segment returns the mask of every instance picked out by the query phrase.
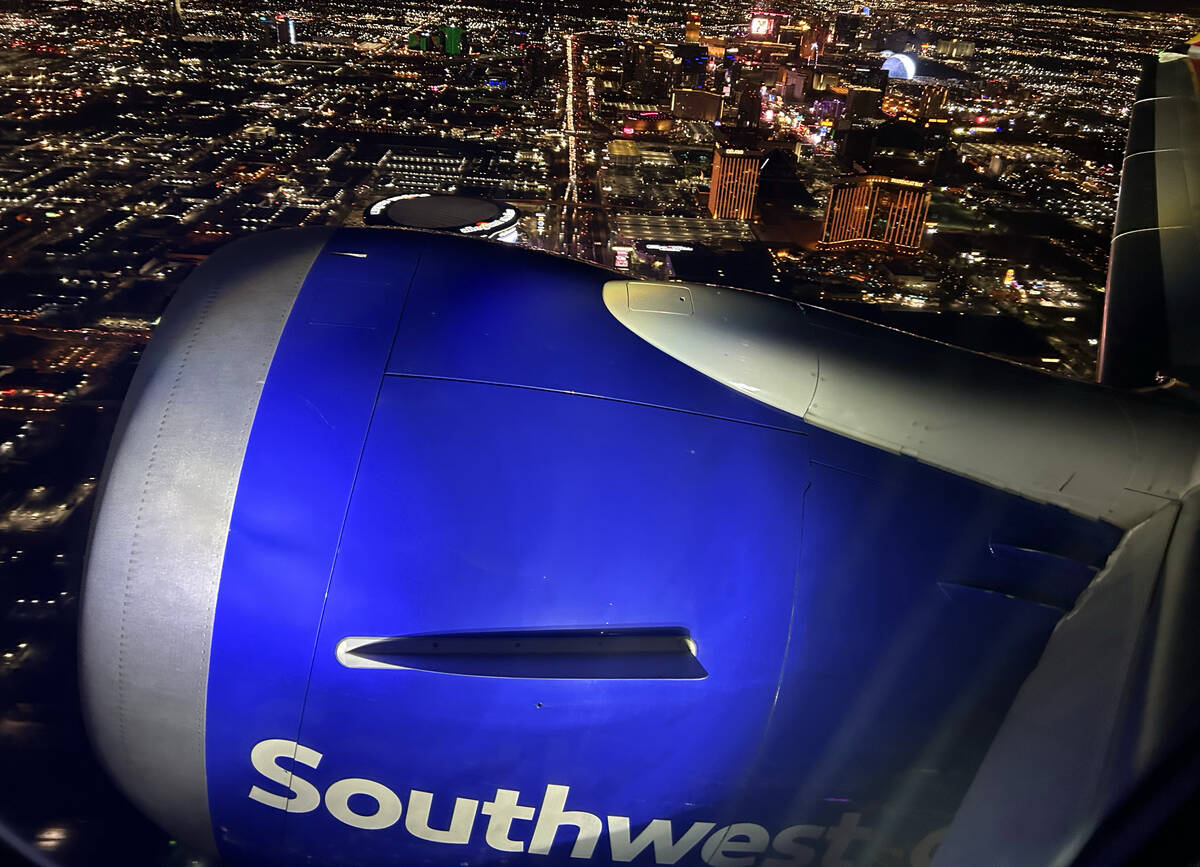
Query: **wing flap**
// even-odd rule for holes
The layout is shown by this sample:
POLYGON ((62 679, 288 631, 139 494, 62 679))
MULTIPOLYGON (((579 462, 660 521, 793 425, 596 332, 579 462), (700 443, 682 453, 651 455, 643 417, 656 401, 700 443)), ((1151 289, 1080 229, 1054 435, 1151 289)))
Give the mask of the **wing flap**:
POLYGON ((1054 632, 1039 663, 1023 685, 974 780, 933 864, 1069 864, 1108 815, 1185 740, 1195 735, 1200 704, 1200 637, 1193 626, 1200 615, 1200 488, 1176 503, 1170 503, 1127 533, 1105 567, 1054 632))

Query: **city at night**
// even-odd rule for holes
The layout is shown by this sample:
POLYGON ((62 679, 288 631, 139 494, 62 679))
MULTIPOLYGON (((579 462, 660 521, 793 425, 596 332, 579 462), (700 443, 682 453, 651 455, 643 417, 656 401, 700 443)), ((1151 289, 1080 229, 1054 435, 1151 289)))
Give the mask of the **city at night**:
POLYGON ((1200 865, 1200 305, 1200 5, 1163 0, 1111 9, 1054 3, 610 0, 476 0, 444 4, 323 0, 283 8, 236 0, 0 0, 0 864, 44 866, 681 864, 687 867, 1044 867, 1200 865))

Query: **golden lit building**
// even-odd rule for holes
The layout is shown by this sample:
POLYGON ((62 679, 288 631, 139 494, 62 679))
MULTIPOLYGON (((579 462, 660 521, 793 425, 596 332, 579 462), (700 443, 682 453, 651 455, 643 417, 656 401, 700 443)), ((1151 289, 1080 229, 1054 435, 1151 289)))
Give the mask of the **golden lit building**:
POLYGON ((911 253, 919 250, 924 235, 930 195, 925 184, 917 181, 879 176, 864 176, 834 186, 830 193, 820 247, 824 249, 867 248, 911 253))
POLYGON ((928 85, 922 91, 917 112, 919 117, 926 118, 943 117, 948 99, 948 88, 943 85, 928 85))
POLYGON ((760 152, 736 148, 718 148, 714 155, 708 204, 708 210, 715 219, 749 220, 753 213, 761 156, 760 152))
POLYGON ((687 15, 685 26, 685 41, 689 43, 696 43, 700 42, 701 22, 699 11, 690 11, 687 15))

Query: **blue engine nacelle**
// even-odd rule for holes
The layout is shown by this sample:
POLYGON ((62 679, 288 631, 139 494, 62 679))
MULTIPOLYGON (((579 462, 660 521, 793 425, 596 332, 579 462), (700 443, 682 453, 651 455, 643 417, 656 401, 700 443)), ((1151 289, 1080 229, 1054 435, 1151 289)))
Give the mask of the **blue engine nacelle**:
POLYGON ((926 864, 1013 697, 1057 621, 1115 544, 1120 531, 820 430, 698 372, 637 337, 607 310, 600 290, 619 276, 586 264, 487 242, 386 230, 302 230, 239 241, 202 266, 175 298, 139 367, 110 455, 89 554, 81 653, 86 718, 99 753, 122 788, 153 819, 191 843, 239 864, 571 863, 575 860, 744 867, 851 863, 926 864))

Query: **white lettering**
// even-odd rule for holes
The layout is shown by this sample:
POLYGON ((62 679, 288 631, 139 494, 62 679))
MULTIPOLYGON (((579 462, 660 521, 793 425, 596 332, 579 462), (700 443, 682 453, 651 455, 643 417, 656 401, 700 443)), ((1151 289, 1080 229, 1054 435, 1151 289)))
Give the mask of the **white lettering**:
POLYGON ((482 804, 481 812, 490 817, 484 840, 493 849, 510 852, 524 852, 523 842, 512 840, 508 837, 513 820, 531 820, 535 813, 535 808, 518 805, 519 790, 497 789, 495 799, 482 804))
POLYGON ((337 819, 350 826, 366 830, 379 830, 392 826, 399 820, 402 810, 402 805, 398 796, 390 789, 377 782, 359 778, 348 778, 336 782, 329 786, 325 794, 325 805, 329 812, 337 819), (359 814, 349 807, 349 798, 357 794, 365 795, 376 801, 377 809, 372 814, 359 814))
MULTIPOLYGON (((324 803, 331 816, 354 829, 379 830, 395 826, 403 816, 405 830, 416 839, 451 845, 469 845, 479 813, 488 817, 484 841, 494 851, 550 855, 563 828, 574 834, 569 857, 576 859, 593 859, 606 827, 600 816, 586 811, 566 809, 570 786, 547 784, 539 807, 521 805, 519 790, 497 788, 490 802, 458 796, 448 817, 444 801, 438 811, 437 828, 431 825, 434 793, 415 789, 408 791, 407 814, 400 796, 382 783, 362 778, 341 779, 328 786, 323 797, 317 787, 291 770, 292 765, 317 769, 324 755, 289 739, 265 739, 250 749, 251 767, 273 785, 265 789, 253 784, 248 798, 270 808, 291 813, 309 813, 324 803), (514 821, 532 822, 532 833, 528 843, 512 837, 514 821), (374 809, 365 813, 366 802, 350 806, 356 795, 374 800, 374 809)), ((713 831, 715 822, 694 822, 676 841, 671 819, 652 819, 632 838, 629 817, 606 816, 612 862, 627 863, 651 852, 657 865, 674 865, 699 846, 699 856, 708 867, 807 867, 816 863, 819 849, 811 843, 827 840, 821 867, 851 867, 861 860, 875 831, 860 825, 862 813, 843 813, 835 827, 795 824, 772 836, 763 825, 736 822, 713 831)), ((928 833, 909 854, 908 867, 928 867, 945 835, 945 828, 928 833)))
POLYGON ((408 808, 405 818, 405 828, 415 837, 424 840, 449 844, 468 844, 479 803, 476 799, 456 798, 449 830, 434 829, 429 826, 429 819, 433 794, 418 790, 410 790, 408 808))
POLYGON ((777 834, 772 843, 773 852, 783 856, 793 856, 789 858, 766 858, 760 867, 788 867, 793 864, 802 867, 811 863, 816 854, 814 849, 801 843, 800 840, 819 840, 825 830, 824 826, 810 825, 796 825, 785 829, 777 834))
POLYGON ((564 810, 569 786, 547 785, 529 847, 529 853, 545 855, 549 853, 558 829, 564 826, 573 826, 580 829, 570 854, 571 858, 591 858, 603 830, 603 824, 597 816, 586 812, 564 810))
POLYGON ((314 769, 318 767, 322 754, 289 740, 279 739, 268 739, 260 742, 252 748, 250 756, 252 766, 261 774, 273 782, 288 788, 292 793, 291 798, 269 792, 257 786, 253 786, 248 794, 251 799, 270 807, 292 813, 305 813, 316 809, 321 800, 318 790, 310 783, 278 765, 278 759, 286 757, 314 769))
POLYGON ((607 816, 613 861, 629 862, 649 846, 653 846, 656 864, 674 864, 692 849, 716 826, 714 822, 695 822, 678 842, 673 841, 672 824, 670 820, 653 819, 636 838, 630 841, 630 821, 627 817, 607 816))
POLYGON ((770 841, 770 835, 763 826, 751 823, 738 823, 722 828, 715 832, 705 842, 701 850, 701 859, 712 867, 745 867, 755 860, 754 855, 766 851, 770 841), (753 853, 743 857, 729 857, 727 853, 753 853))

